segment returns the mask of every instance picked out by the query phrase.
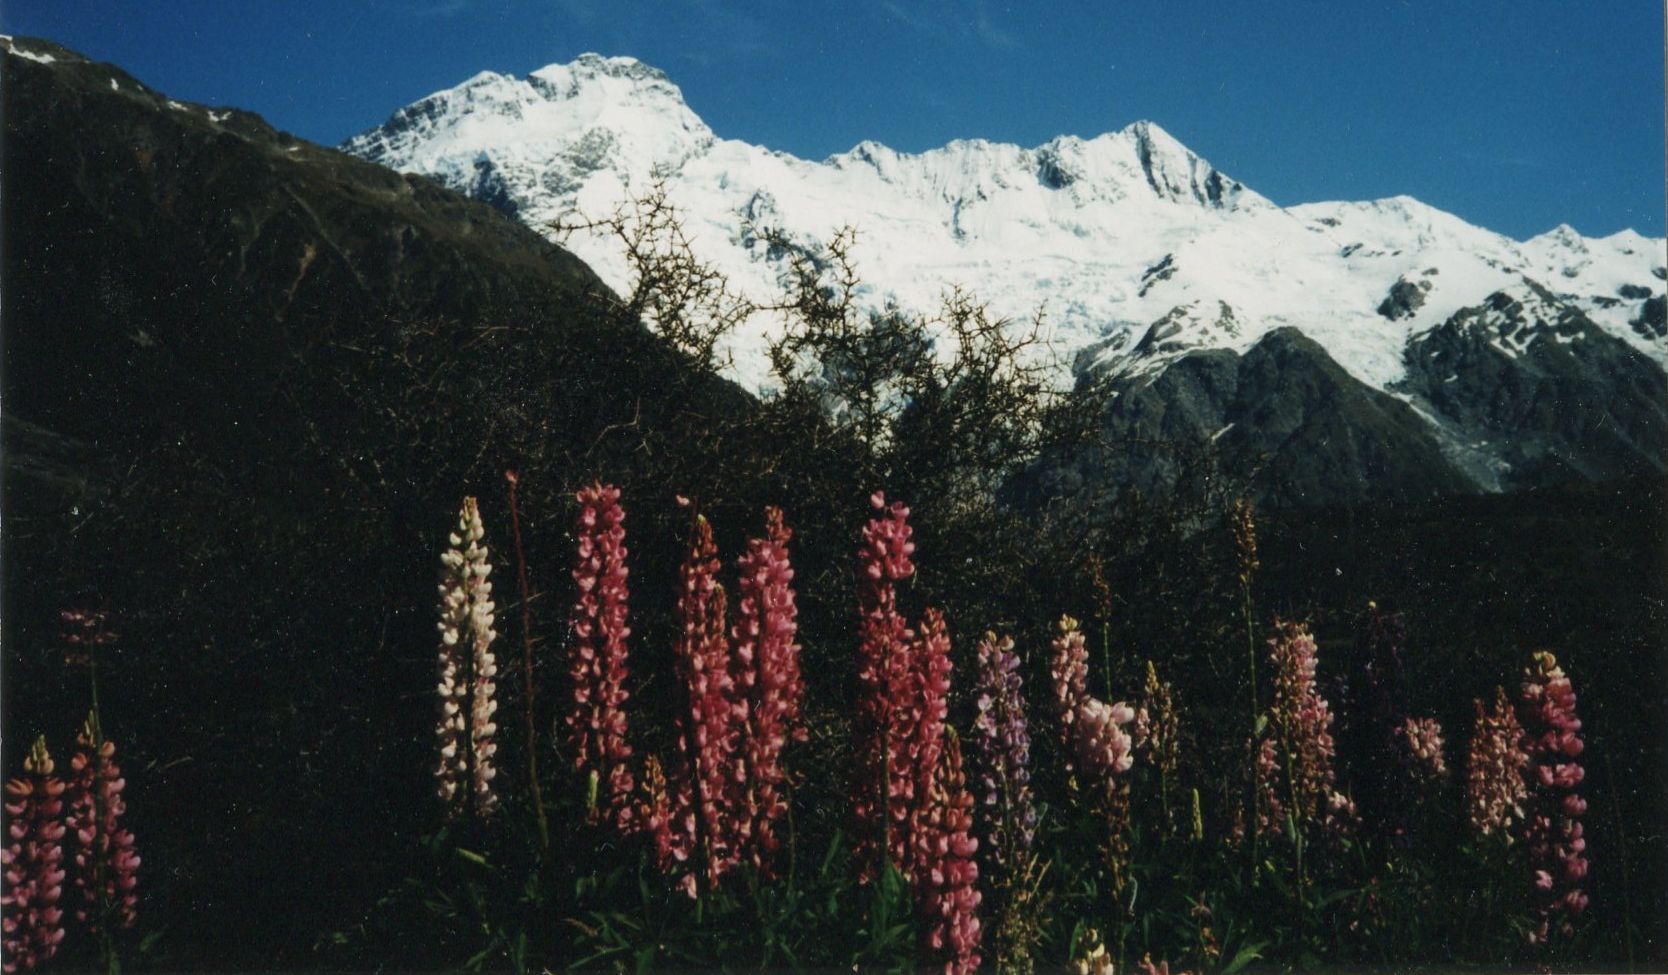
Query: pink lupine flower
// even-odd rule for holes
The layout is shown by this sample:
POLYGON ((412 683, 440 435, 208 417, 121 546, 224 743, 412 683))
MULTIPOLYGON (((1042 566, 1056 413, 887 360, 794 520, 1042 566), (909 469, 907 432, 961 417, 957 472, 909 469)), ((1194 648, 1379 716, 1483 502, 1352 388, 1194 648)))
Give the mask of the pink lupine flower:
POLYGON ((892 712, 895 700, 909 697, 910 651, 914 638, 897 607, 896 585, 914 575, 909 509, 897 501, 887 506, 883 493, 877 492, 870 499, 878 514, 864 527, 857 574, 860 619, 859 674, 862 689, 856 717, 857 749, 856 791, 852 797, 855 823, 854 849, 865 881, 877 874, 879 857, 891 854, 897 843, 888 841, 894 796, 905 797, 912 784, 907 777, 894 776, 889 769, 898 751, 899 736, 892 712))
POLYGON ((1257 830, 1264 835, 1281 832, 1287 811, 1282 787, 1283 775, 1278 747, 1272 737, 1263 737, 1255 750, 1254 773, 1257 786, 1257 830))
POLYGON ((92 664, 99 648, 116 642, 119 636, 105 628, 106 613, 102 610, 85 605, 61 611, 60 618, 64 625, 63 640, 66 645, 64 660, 69 666, 88 666, 92 664))
POLYGON ((1429 781, 1444 778, 1447 774, 1441 724, 1433 717, 1420 718, 1408 717, 1394 731, 1398 745, 1402 748, 1404 760, 1411 768, 1417 780, 1429 781))
POLYGON ((1275 620, 1270 646, 1275 671, 1274 692, 1269 721, 1278 755, 1269 753, 1270 741, 1266 738, 1258 759, 1263 804, 1270 806, 1268 815, 1259 814, 1259 826, 1266 829, 1279 824, 1272 812, 1282 801, 1290 803, 1287 811, 1299 828, 1316 823, 1331 832, 1345 830, 1353 824, 1353 803, 1334 788, 1334 745, 1330 730, 1333 720, 1329 705, 1316 689, 1316 646, 1306 624, 1275 620))
POLYGON ((1133 740, 1122 726, 1133 723, 1136 712, 1123 702, 1108 704, 1090 696, 1079 705, 1074 726, 1078 759, 1086 769, 1108 775, 1128 772, 1133 763, 1133 740))
MULTIPOLYGON (((1167 959, 1156 964, 1152 960, 1150 955, 1145 955, 1133 971, 1138 975, 1172 975, 1167 959)), ((1174 975, 1191 975, 1188 971, 1184 970, 1172 974, 1174 975)))
POLYGON ((589 813, 592 822, 611 821, 623 831, 633 826, 632 796, 634 785, 630 762, 633 752, 627 740, 628 722, 625 706, 630 694, 625 685, 628 677, 629 595, 624 520, 618 487, 596 483, 579 491, 575 562, 572 574, 579 592, 570 617, 569 673, 572 681, 573 707, 565 718, 575 770, 596 775, 598 800, 589 813))
POLYGON ((64 783, 53 775, 54 767, 43 737, 37 739, 24 763, 24 775, 5 783, 6 845, 0 855, 3 866, 3 891, 0 895, 0 944, 4 949, 3 971, 32 970, 53 957, 64 936, 60 901, 65 873, 61 866, 65 828, 62 818, 64 783))
POLYGON ((788 810, 781 790, 787 775, 780 758, 788 740, 805 741, 806 733, 799 719, 804 686, 800 671, 795 594, 791 584, 794 576, 786 546, 792 535, 779 508, 769 507, 765 511, 766 537, 752 540, 739 562, 737 621, 733 629, 735 679, 738 693, 748 702, 744 746, 747 781, 743 843, 749 860, 755 868, 768 873, 769 856, 780 846, 774 824, 788 810))
POLYGON ((688 556, 681 566, 678 604, 681 627, 676 649, 680 674, 687 693, 687 711, 679 715, 681 756, 670 780, 671 828, 689 830, 680 842, 703 851, 708 883, 715 882, 736 863, 745 782, 739 737, 747 709, 737 696, 725 623, 726 595, 716 578, 719 565, 709 521, 697 514, 688 556))
POLYGON ((972 837, 972 796, 966 791, 960 744, 953 730, 945 729, 944 742, 927 785, 927 798, 914 840, 914 863, 918 902, 925 920, 924 946, 935 960, 942 960, 944 975, 965 975, 979 968, 981 929, 977 911, 982 897, 978 889, 977 840, 972 837))
POLYGON ((460 509, 457 530, 449 536, 450 547, 442 554, 443 578, 439 587, 441 644, 438 653, 438 689, 439 698, 437 792, 450 819, 463 810, 467 792, 478 815, 489 815, 498 805, 493 789, 496 726, 494 722, 496 661, 490 645, 496 637, 487 548, 480 542, 485 535, 475 498, 466 496, 460 509))
POLYGON ((1078 621, 1069 616, 1063 616, 1057 625, 1051 671, 1055 701, 1067 748, 1067 770, 1079 770, 1110 785, 1112 777, 1129 771, 1133 763, 1133 741, 1123 726, 1135 722, 1136 711, 1123 702, 1108 704, 1087 693, 1087 648, 1078 621))
POLYGON ((918 634, 909 647, 909 678, 895 683, 893 689, 901 691, 892 702, 893 727, 900 733, 890 753, 892 790, 889 799, 893 862, 901 866, 906 876, 914 876, 912 835, 919 830, 929 807, 931 783, 937 771, 944 742, 951 668, 950 654, 951 642, 942 613, 931 607, 924 612, 918 634))
POLYGON ((96 932, 107 913, 116 926, 129 929, 136 921, 136 870, 140 863, 131 831, 121 828, 120 819, 127 809, 121 794, 126 784, 114 759, 115 743, 103 738, 96 713, 90 713, 79 735, 66 788, 68 807, 66 823, 74 845, 75 884, 81 896, 74 916, 96 932))
POLYGON ((1524 732, 1504 688, 1497 687, 1493 710, 1486 710, 1481 700, 1475 700, 1475 721, 1467 772, 1467 811, 1471 826, 1482 835, 1500 832, 1511 840, 1514 826, 1523 821, 1528 793, 1524 773, 1530 759, 1524 748, 1524 732))
MULTIPOLYGON (((645 797, 642 813, 645 831, 652 837, 661 871, 669 873, 687 861, 692 851, 695 832, 694 807, 686 797, 680 802, 675 800, 658 755, 650 754, 644 758, 643 782, 645 797)), ((694 897, 695 891, 693 874, 684 874, 684 888, 694 897)))
POLYGON ((1580 883, 1588 873, 1583 826, 1579 819, 1587 804, 1575 791, 1584 778, 1583 768, 1576 760, 1584 748, 1572 685, 1552 653, 1538 652, 1526 672, 1519 706, 1530 763, 1531 792, 1526 831, 1531 860, 1536 870, 1538 925, 1530 934, 1531 943, 1548 943, 1554 931, 1565 938, 1573 934, 1572 919, 1582 913, 1588 902, 1580 883))
POLYGON ((1084 785, 1096 790, 1098 810, 1106 819, 1106 853, 1113 892, 1122 892, 1129 863, 1130 792, 1126 774, 1133 766, 1135 744, 1125 726, 1136 721, 1136 711, 1123 702, 1107 703, 1087 693, 1087 649, 1077 620, 1064 615, 1057 625, 1050 668, 1055 702, 1062 730, 1068 771, 1085 776, 1084 785))
POLYGON ((1088 697, 1087 684, 1088 652, 1085 639, 1077 620, 1069 616, 1063 616, 1057 625, 1057 635, 1054 639, 1050 673, 1052 680, 1053 697, 1064 740, 1067 744, 1067 769, 1072 770, 1072 732, 1078 707, 1088 697))

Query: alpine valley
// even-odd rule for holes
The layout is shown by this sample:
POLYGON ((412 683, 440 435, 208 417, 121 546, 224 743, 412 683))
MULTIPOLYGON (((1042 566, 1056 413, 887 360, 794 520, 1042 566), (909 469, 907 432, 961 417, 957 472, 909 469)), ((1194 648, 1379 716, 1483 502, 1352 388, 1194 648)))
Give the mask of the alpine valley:
MULTIPOLYGON (((814 255, 841 229, 853 228, 867 307, 930 313, 948 288, 968 287, 998 315, 1026 321, 1040 311, 1064 383, 1096 374, 1115 390, 1105 414, 1106 446, 1051 463, 1048 478, 1106 480, 1154 491, 1174 482, 1179 467, 1163 444, 1209 444, 1223 469, 1242 472, 1257 497, 1299 504, 1411 499, 1663 472, 1668 441, 1668 327, 1664 314, 1665 242, 1628 231, 1592 240, 1565 226, 1520 243, 1409 198, 1278 206, 1197 155, 1150 121, 1088 139, 1063 135, 1033 149, 972 139, 911 155, 869 141, 817 163, 714 134, 663 72, 630 58, 587 55, 516 78, 487 71, 399 110, 385 123, 345 142, 344 151, 399 170, 424 174, 557 238, 556 223, 600 219, 659 184, 684 221, 696 253, 752 297, 772 298, 785 280, 788 253, 778 242, 814 255)), ((765 345, 776 323, 761 315, 729 340, 732 377, 757 392, 771 388, 765 345)), ((560 239, 620 292, 632 284, 622 248, 605 230, 575 230, 560 239)))
MULTIPOLYGON (((66 776, 91 701, 120 752, 141 857, 135 928, 108 931, 124 971, 920 970, 904 876, 859 888, 849 832, 864 698, 855 610, 873 589, 854 556, 877 493, 911 506, 899 605, 949 621, 955 685, 939 724, 976 728, 984 629, 1012 631, 1036 748, 1038 971, 1065 970, 1088 920, 1108 917, 1108 818, 1066 772, 1050 650, 1062 613, 1089 623, 1094 686, 1139 702, 1145 671, 1175 681, 1185 751, 1173 783, 1136 768, 1127 943, 1182 968, 1503 966, 1521 953, 1531 872, 1479 871, 1477 857, 1528 857, 1530 842, 1481 851, 1462 831, 1460 748, 1474 711, 1542 648, 1554 650, 1581 692, 1592 902, 1575 952, 1520 966, 1668 970, 1667 739, 1648 717, 1668 710, 1668 389, 1663 240, 1558 231, 1517 243, 1408 199, 1279 207, 1148 124, 1029 149, 970 141, 911 156, 869 143, 819 163, 716 137, 662 73, 633 60, 587 56, 519 79, 488 73, 416 103, 337 150, 305 141, 236 106, 200 106, 45 38, 0 36, 0 712, 9 778, 43 735, 66 776), (692 902, 657 869, 656 843, 587 824, 595 792, 567 742, 600 548, 575 494, 597 482, 618 486, 630 536, 615 552, 630 583, 630 736, 651 795, 650 756, 675 757, 691 704, 684 607, 707 520, 733 599, 701 633, 740 635, 757 582, 759 514, 778 506, 792 534, 789 601, 803 661, 805 738, 790 747, 785 877, 692 902), (882 432, 865 438, 811 381, 772 394, 764 349, 779 323, 761 313, 729 338, 727 377, 643 321, 630 300, 630 267, 607 234, 550 229, 564 215, 603 219, 661 184, 699 255, 754 297, 778 299, 791 258, 819 258, 849 224, 865 309, 934 312, 957 284, 1023 326, 1041 308, 1065 410, 1038 410, 1037 385, 931 369, 915 333, 880 330, 874 357, 825 355, 826 376, 891 355, 921 378, 882 432), (1247 661, 1274 615, 1311 622, 1332 715, 1373 714, 1345 675, 1371 675, 1380 608, 1405 619, 1409 705, 1446 727, 1453 772, 1425 832, 1350 848, 1348 886, 1307 886, 1282 852, 1254 865, 1229 838, 1245 770, 1247 661), (503 825, 444 817, 436 786, 437 666, 448 667, 435 584, 463 496, 479 502, 497 608, 503 825), (69 607, 107 608, 113 636, 96 664, 61 632, 69 607), (542 776, 549 805, 547 847, 527 793, 542 776)), ((117 969, 74 914, 82 895, 64 880, 68 936, 51 972, 117 969)), ((159 57, 207 50, 183 33, 159 57)))

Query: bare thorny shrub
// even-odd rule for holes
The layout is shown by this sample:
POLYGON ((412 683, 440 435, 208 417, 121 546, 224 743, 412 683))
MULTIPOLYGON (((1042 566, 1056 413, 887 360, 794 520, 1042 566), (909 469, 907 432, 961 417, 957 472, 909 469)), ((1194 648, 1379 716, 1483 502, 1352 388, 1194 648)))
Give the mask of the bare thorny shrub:
POLYGON ((574 233, 600 233, 614 238, 622 248, 632 275, 630 293, 615 310, 622 322, 645 324, 701 368, 717 369, 729 364, 729 356, 718 348, 722 339, 755 313, 755 305, 734 290, 721 271, 696 257, 675 207, 668 201, 663 180, 655 181, 648 192, 621 205, 610 215, 599 218, 563 217, 551 227, 558 241, 565 243, 574 233))
POLYGON ((1048 448, 1083 441, 1091 435, 1097 414, 1093 397, 1055 388, 1057 365, 1045 339, 1041 313, 1023 322, 993 317, 984 304, 958 286, 943 294, 937 313, 921 316, 904 310, 868 311, 857 304, 859 280, 853 256, 857 235, 848 228, 817 250, 793 246, 774 231, 761 235, 774 249, 787 255, 787 294, 769 311, 784 315, 786 328, 770 345, 770 361, 780 388, 776 398, 785 409, 817 407, 834 428, 862 443, 872 480, 964 513, 991 503, 1000 487, 1048 448))
POLYGON ((945 294, 935 315, 865 309, 859 300, 861 283, 854 257, 858 234, 844 228, 825 244, 807 248, 774 229, 748 229, 780 263, 781 294, 766 302, 741 294, 719 269, 698 257, 662 181, 644 195, 621 205, 608 217, 560 219, 554 227, 559 240, 581 231, 613 237, 623 252, 630 272, 630 291, 616 309, 623 320, 644 323, 700 367, 719 370, 731 362, 722 348, 727 335, 763 316, 776 320, 767 353, 776 387, 764 406, 777 423, 802 430, 813 416, 822 441, 848 442, 862 450, 853 473, 862 481, 965 510, 993 496, 1001 484, 1048 448, 1085 441, 1094 431, 1097 398, 1054 388, 1055 361, 1045 341, 1041 314, 1023 322, 993 317, 984 304, 958 286, 945 294))

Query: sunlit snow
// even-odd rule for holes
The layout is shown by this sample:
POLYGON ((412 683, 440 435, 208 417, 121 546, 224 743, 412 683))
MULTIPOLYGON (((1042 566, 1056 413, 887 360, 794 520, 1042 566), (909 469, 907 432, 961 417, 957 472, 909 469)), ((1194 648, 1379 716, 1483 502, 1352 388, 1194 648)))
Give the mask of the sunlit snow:
MULTIPOLYGON (((1027 320, 1041 307, 1063 370, 1075 360, 1149 372, 1196 347, 1247 349, 1272 328, 1291 324, 1320 343, 1353 375, 1381 389, 1402 377, 1406 341, 1499 290, 1527 291, 1526 278, 1580 307, 1601 327, 1668 364, 1668 343, 1631 329, 1642 301, 1618 299, 1624 284, 1661 296, 1665 243, 1629 231, 1594 240, 1563 227, 1520 243, 1409 198, 1279 207, 1219 171, 1149 121, 1088 139, 1064 135, 1034 149, 970 139, 914 155, 868 141, 818 163, 713 134, 663 73, 633 59, 589 55, 518 78, 487 72, 400 110, 387 124, 346 142, 346 150, 508 206, 527 224, 546 233, 559 217, 602 217, 662 179, 697 251, 750 295, 775 297, 784 267, 767 256, 748 228, 772 227, 813 248, 849 225, 859 233, 855 255, 869 305, 931 311, 946 288, 964 285, 1002 316, 1027 320), (1415 312, 1392 321, 1377 309, 1403 277, 1429 287, 1415 312), (1157 322, 1165 338, 1132 352, 1157 322)), ((576 233, 565 243, 617 291, 630 288, 628 267, 616 241, 600 233, 576 233)), ((768 385, 764 341, 776 324, 762 317, 731 341, 735 378, 757 390, 768 385)))

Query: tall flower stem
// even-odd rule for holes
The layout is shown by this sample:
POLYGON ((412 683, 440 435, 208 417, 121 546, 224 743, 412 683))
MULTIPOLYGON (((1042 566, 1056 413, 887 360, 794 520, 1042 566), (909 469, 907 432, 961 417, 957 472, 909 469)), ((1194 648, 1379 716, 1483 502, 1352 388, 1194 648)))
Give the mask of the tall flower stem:
POLYGON ((528 779, 534 804, 542 851, 548 853, 550 845, 549 829, 543 800, 537 760, 538 751, 534 709, 535 690, 532 640, 531 636, 529 586, 519 519, 518 498, 518 473, 507 469, 505 476, 508 486, 508 495, 517 568, 518 591, 520 600, 524 682, 523 711, 526 756, 528 769, 528 779))
MULTIPOLYGON (((1252 597, 1252 585, 1255 573, 1259 566, 1254 509, 1248 500, 1240 498, 1234 501, 1230 511, 1230 525, 1235 545, 1236 567, 1241 599, 1241 614, 1245 630, 1248 662, 1249 746, 1250 757, 1246 787, 1246 813, 1248 821, 1255 821, 1257 786, 1255 774, 1259 717, 1261 713, 1257 697, 1257 645, 1252 597)), ((1253 830, 1249 847, 1253 872, 1257 871, 1260 861, 1260 834, 1253 830)))
MULTIPOLYGON (((66 661, 85 665, 88 672, 91 707, 83 733, 89 739, 96 767, 89 796, 95 830, 107 821, 103 785, 104 740, 100 709, 99 648, 117 641, 118 635, 105 627, 106 614, 101 608, 81 607, 62 612, 60 616, 65 625, 66 661)), ((95 855, 90 863, 92 890, 96 891, 101 967, 112 974, 120 971, 119 957, 107 923, 110 907, 106 885, 104 857, 95 855)))

